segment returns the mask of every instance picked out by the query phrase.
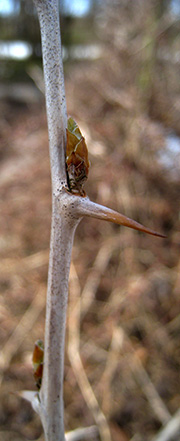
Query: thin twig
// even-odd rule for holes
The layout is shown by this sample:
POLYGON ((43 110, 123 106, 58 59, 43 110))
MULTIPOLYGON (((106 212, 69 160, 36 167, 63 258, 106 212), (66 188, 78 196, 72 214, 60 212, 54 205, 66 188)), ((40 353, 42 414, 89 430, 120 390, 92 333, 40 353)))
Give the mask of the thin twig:
POLYGON ((97 426, 89 426, 91 427, 80 428, 69 432, 65 434, 66 441, 76 441, 93 440, 97 440, 98 432, 97 426))
POLYGON ((175 414, 169 421, 163 429, 156 435, 155 436, 151 441, 179 441, 180 437, 180 409, 178 409, 178 410, 175 414))
POLYGON ((121 329, 121 328, 114 327, 110 346, 107 356, 106 365, 103 374, 101 378, 101 384, 103 384, 103 389, 102 408, 105 413, 108 414, 111 409, 111 392, 110 387, 112 379, 114 376, 115 371, 116 371, 119 360, 119 352, 121 349, 124 342, 124 334, 121 329))
MULTIPOLYGON (((110 432, 106 418, 99 406, 98 402, 90 385, 87 377, 84 370, 79 351, 80 339, 79 326, 80 328, 80 285, 76 292, 71 293, 70 301, 70 312, 69 329, 68 352, 70 361, 77 380, 79 386, 81 390, 83 396, 87 404, 93 415, 95 421, 99 429, 100 436, 103 441, 111 441, 111 437, 110 432), (78 296, 75 299, 75 294, 78 296)), ((75 268, 71 266, 71 277, 73 273, 73 280, 76 276, 75 268)), ((77 282, 75 287, 78 287, 77 282)))
POLYGON ((2 369, 2 373, 0 377, 0 383, 3 379, 3 370, 7 369, 14 355, 20 347, 26 336, 30 331, 33 327, 44 307, 44 289, 40 289, 37 294, 17 325, 12 334, 6 342, 0 353, 0 368, 2 369))
POLYGON ((98 252, 94 262, 92 270, 90 274, 87 279, 81 295, 81 321, 89 309, 95 297, 96 292, 102 276, 104 273, 107 267, 110 258, 112 254, 113 250, 114 241, 107 242, 102 246, 98 252))
POLYGON ((168 423, 171 419, 171 415, 157 391, 149 376, 135 352, 132 345, 130 340, 121 327, 119 328, 124 335, 124 341, 127 345, 128 348, 133 355, 133 362, 129 363, 129 366, 136 380, 140 386, 148 401, 153 411, 153 412, 162 424, 168 423))

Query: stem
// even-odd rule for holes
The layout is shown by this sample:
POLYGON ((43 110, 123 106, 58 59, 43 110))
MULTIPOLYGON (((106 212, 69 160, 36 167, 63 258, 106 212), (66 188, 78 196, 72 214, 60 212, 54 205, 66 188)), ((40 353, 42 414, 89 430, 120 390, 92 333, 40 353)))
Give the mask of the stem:
POLYGON ((51 171, 53 190, 57 187, 58 183, 62 185, 67 183, 65 163, 65 154, 66 136, 67 118, 63 69, 60 30, 58 0, 34 0, 34 3, 37 9, 39 19, 41 34, 44 75, 45 83, 46 105, 48 125, 51 171))
POLYGON ((77 216, 70 215, 71 208, 71 198, 66 191, 61 189, 67 185, 65 158, 66 133, 67 121, 63 70, 61 52, 61 47, 59 17, 58 0, 34 0, 38 13, 41 32, 44 72, 49 140, 50 157, 51 165, 52 188, 53 192, 52 199, 52 217, 50 251, 48 279, 47 302, 45 332, 45 340, 44 363, 42 386, 40 391, 39 398, 34 400, 33 406, 39 414, 43 425, 46 441, 64 441, 63 377, 64 375, 64 356, 66 311, 68 295, 68 283, 72 246, 75 229, 79 222, 81 216, 77 216))
POLYGON ((43 379, 40 396, 43 412, 40 412, 46 438, 47 441, 64 441, 63 379, 64 373, 64 347, 65 335, 66 313, 68 294, 68 281, 72 246, 75 229, 79 221, 75 217, 67 222, 68 212, 68 208, 66 204, 66 199, 62 197, 60 202, 57 198, 54 205, 53 215, 49 269, 47 300, 46 327, 45 328, 45 349, 44 364, 43 379))
POLYGON ((35 396, 32 403, 33 407, 39 414, 43 425, 46 441, 64 441, 63 377, 64 373, 64 356, 66 313, 68 294, 68 282, 73 240, 76 227, 83 216, 89 216, 110 221, 146 232, 150 234, 160 235, 159 234, 107 208, 93 203, 86 197, 76 196, 65 190, 67 183, 65 156, 66 134, 67 121, 63 70, 61 52, 58 0, 34 0, 38 13, 41 31, 43 58, 48 125, 52 183, 52 218, 47 298, 43 378, 40 393, 35 396))

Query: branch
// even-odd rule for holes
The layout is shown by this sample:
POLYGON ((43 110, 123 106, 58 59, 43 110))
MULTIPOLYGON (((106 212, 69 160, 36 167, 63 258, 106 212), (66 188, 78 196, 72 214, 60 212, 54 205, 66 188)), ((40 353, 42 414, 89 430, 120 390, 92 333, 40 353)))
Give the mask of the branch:
POLYGON ((51 234, 49 267, 48 280, 45 334, 44 364, 42 386, 40 392, 31 403, 39 414, 43 425, 46 441, 64 441, 64 420, 63 397, 64 355, 66 312, 68 293, 68 281, 72 246, 75 229, 79 222, 80 216, 70 215, 71 208, 71 199, 68 193, 61 189, 67 186, 67 180, 65 160, 66 132, 67 121, 63 71, 61 50, 58 0, 34 0, 38 13, 41 32, 45 86, 49 141, 51 167, 52 185, 53 194, 52 199, 52 215, 51 234))
MULTIPOLYGON (((89 216, 110 221, 158 236, 163 236, 107 208, 92 202, 84 194, 80 180, 87 177, 87 171, 84 163, 88 166, 87 154, 83 139, 75 146, 75 150, 71 152, 68 165, 73 183, 71 187, 72 192, 68 191, 65 156, 67 119, 61 49, 59 17, 58 0, 34 0, 38 13, 41 31, 46 100, 51 168, 52 186, 52 216, 47 298, 45 332, 44 363, 42 385, 39 393, 32 396, 32 405, 39 414, 43 425, 46 441, 64 441, 64 417, 63 394, 64 360, 66 313, 68 294, 68 283, 73 239, 76 228, 83 216, 89 216), (77 181, 80 196, 72 193, 77 181), (71 163, 71 157, 74 162, 71 163)), ((77 131, 76 126, 73 140, 77 131)))
POLYGON ((71 271, 74 276, 74 282, 75 288, 71 297, 69 305, 69 318, 70 324, 69 328, 68 351, 69 359, 71 363, 77 382, 88 407, 92 413, 94 419, 99 430, 100 439, 104 441, 111 441, 111 436, 109 427, 105 416, 101 409, 94 393, 92 389, 84 369, 80 354, 80 287, 77 281, 77 277, 76 272, 74 267, 72 265, 71 271))
POLYGON ((170 441, 172 440, 177 441, 179 440, 180 432, 180 409, 178 409, 178 410, 175 414, 168 422, 162 430, 154 437, 153 437, 152 441, 170 441))
POLYGON ((75 441, 90 440, 92 441, 94 438, 94 440, 98 438, 98 431, 96 426, 89 426, 91 427, 80 428, 70 432, 66 433, 66 441, 75 441))
POLYGON ((48 123, 49 142, 51 165, 51 171, 53 188, 57 180, 65 185, 67 182, 65 162, 66 131, 67 123, 66 104, 65 95, 64 80, 60 32, 59 15, 58 0, 33 0, 38 13, 41 33, 43 64, 45 84, 46 102, 47 117, 48 123))

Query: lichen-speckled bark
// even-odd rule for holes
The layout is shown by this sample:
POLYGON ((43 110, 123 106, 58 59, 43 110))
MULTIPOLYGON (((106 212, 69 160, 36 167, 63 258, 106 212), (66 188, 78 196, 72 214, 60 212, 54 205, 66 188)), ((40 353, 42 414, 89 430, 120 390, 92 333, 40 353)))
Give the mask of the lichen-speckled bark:
POLYGON ((78 224, 80 219, 80 215, 76 216, 72 212, 73 205, 71 196, 65 189, 67 182, 65 159, 66 131, 67 121, 63 71, 61 49, 58 0, 34 0, 38 13, 41 32, 43 60, 48 126, 52 184, 52 217, 48 282, 46 313, 45 336, 44 367, 42 384, 39 396, 36 396, 32 404, 35 410, 39 413, 43 426, 46 441, 64 441, 63 379, 64 371, 64 352, 66 313, 68 294, 68 283, 72 246, 75 229, 78 224))
POLYGON ((42 46, 43 64, 45 84, 46 100, 50 153, 51 165, 52 184, 54 191, 56 186, 62 182, 66 184, 65 154, 66 134, 67 120, 63 69, 59 17, 59 13, 58 0, 34 0, 38 14, 40 25, 42 46))
POLYGON ((67 195, 65 191, 61 195, 54 200, 53 209, 49 270, 47 300, 47 308, 45 334, 45 350, 44 367, 42 387, 40 393, 40 398, 44 411, 41 415, 43 425, 47 441, 58 441, 64 439, 63 382, 64 370, 64 349, 65 333, 66 313, 68 293, 68 282, 72 248, 74 233, 80 219, 69 215, 70 206, 67 201, 67 195))

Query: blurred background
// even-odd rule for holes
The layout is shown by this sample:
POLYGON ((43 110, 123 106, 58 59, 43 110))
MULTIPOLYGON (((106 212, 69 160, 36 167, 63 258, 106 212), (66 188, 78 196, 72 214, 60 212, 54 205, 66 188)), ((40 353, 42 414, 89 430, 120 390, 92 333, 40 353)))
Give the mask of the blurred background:
MULTIPOLYGON (((180 241, 179 218, 180 184, 180 6, 179 0, 65 0, 60 2, 64 68, 68 112, 78 123, 88 145, 91 167, 86 189, 89 197, 167 235, 167 239, 156 238, 122 227, 91 219, 83 220, 76 232, 71 268, 64 384, 65 426, 67 431, 95 424, 98 415, 104 416, 102 441, 158 441, 159 431, 173 419, 179 422, 180 394, 179 370, 180 366, 180 259, 179 255, 180 241), (75 363, 74 350, 79 353, 82 364, 75 363)), ((1 0, 0 5, 0 215, 0 342, 1 346, 0 359, 1 388, 0 393, 0 441, 43 440, 41 423, 29 404, 15 393, 25 389, 36 390, 32 369, 32 353, 35 341, 39 338, 43 339, 51 212, 51 191, 47 128, 41 55, 40 33, 36 12, 31 1, 15 0, 1 0)), ((180 428, 172 435, 163 439, 174 441, 180 440, 180 428)))

